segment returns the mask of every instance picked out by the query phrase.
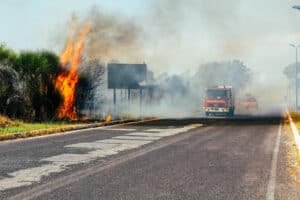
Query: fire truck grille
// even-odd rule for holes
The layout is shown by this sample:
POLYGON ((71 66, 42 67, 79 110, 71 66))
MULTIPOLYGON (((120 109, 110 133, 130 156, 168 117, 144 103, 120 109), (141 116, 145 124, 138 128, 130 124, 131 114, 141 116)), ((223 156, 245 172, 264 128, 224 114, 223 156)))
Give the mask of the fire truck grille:
POLYGON ((226 107, 224 103, 210 103, 209 102, 208 107, 226 107))

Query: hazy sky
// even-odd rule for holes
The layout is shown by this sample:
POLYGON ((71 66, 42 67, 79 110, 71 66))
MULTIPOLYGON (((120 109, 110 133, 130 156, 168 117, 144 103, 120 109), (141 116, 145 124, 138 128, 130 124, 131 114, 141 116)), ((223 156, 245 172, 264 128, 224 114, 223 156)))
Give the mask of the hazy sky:
POLYGON ((58 28, 62 28, 70 20, 70 16, 74 13, 78 15, 84 15, 92 6, 99 5, 105 12, 118 11, 131 15, 132 14, 137 14, 137 11, 144 8, 144 4, 137 0, 130 0, 125 3, 125 1, 91 0, 52 0, 48 1, 44 0, 0 0, 0 22, 1 26, 0 37, 0 42, 4 43, 8 46, 17 50, 32 49, 49 48, 49 47, 55 34, 57 34, 58 28), (119 3, 112 3, 117 2, 119 3))
POLYGON ((35 0, 0 0, 0 42, 16 50, 51 49, 57 51, 64 46, 63 41, 58 42, 57 35, 67 30, 66 25, 72 13, 76 13, 79 17, 85 15, 91 7, 96 5, 102 12, 122 17, 127 16, 141 25, 146 35, 143 45, 143 55, 140 59, 147 62, 151 68, 158 72, 168 71, 178 73, 184 72, 188 70, 192 71, 201 64, 207 62, 240 59, 253 70, 257 77, 258 82, 273 80, 274 85, 283 80, 282 71, 284 67, 294 61, 294 51, 288 44, 292 42, 300 43, 300 11, 290 8, 300 1, 292 0, 228 0, 224 1, 216 0, 107 0, 53 0, 49 1, 35 0))

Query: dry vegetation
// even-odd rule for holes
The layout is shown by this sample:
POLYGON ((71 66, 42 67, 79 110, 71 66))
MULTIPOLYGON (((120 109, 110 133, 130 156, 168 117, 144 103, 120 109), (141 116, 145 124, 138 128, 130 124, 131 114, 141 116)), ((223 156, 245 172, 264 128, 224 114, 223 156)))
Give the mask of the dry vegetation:
POLYGON ((290 113, 292 118, 296 125, 299 131, 300 129, 300 112, 297 112, 293 111, 291 112, 290 113))
POLYGON ((3 128, 11 125, 15 125, 17 123, 13 121, 9 119, 9 118, 2 115, 0 115, 0 128, 3 128))

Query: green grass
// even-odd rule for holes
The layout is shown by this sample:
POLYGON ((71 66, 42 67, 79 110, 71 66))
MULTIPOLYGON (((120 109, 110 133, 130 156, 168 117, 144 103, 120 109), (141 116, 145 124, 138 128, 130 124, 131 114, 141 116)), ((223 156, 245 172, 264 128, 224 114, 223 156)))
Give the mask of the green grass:
POLYGON ((60 128, 75 125, 80 125, 79 123, 73 124, 60 122, 54 123, 55 122, 47 123, 26 123, 18 121, 15 122, 10 124, 5 126, 6 127, 0 127, 0 135, 4 135, 18 133, 33 131, 38 130, 50 129, 55 128, 60 128))

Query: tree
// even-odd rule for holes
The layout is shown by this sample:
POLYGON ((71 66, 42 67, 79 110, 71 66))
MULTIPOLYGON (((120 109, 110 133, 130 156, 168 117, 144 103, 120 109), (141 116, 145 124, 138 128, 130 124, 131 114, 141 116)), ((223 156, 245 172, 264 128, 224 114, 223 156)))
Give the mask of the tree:
POLYGON ((78 83, 76 89, 76 98, 75 102, 76 106, 79 111, 89 110, 89 115, 92 115, 92 110, 96 110, 100 108, 101 103, 103 103, 102 100, 104 88, 103 88, 105 68, 103 64, 98 60, 96 59, 92 59, 94 60, 85 61, 82 63, 79 69, 80 74, 78 83))
POLYGON ((232 86, 237 91, 241 90, 242 89, 247 85, 248 85, 251 80, 251 72, 249 68, 240 61, 239 60, 235 60, 231 62, 213 63, 211 63, 200 66, 198 70, 193 79, 194 79, 195 84, 199 86, 197 88, 201 87, 205 88, 219 85, 232 86))
POLYGON ((24 109, 23 102, 23 100, 20 94, 20 83, 18 74, 12 67, 17 59, 17 55, 13 50, 9 49, 4 45, 0 43, 0 113, 7 115, 11 117, 16 117, 21 115, 24 109))
POLYGON ((10 66, 16 61, 17 55, 13 50, 6 48, 6 46, 2 44, 0 44, 0 64, 6 66, 10 66))
POLYGON ((163 93, 165 99, 168 99, 174 104, 178 103, 178 100, 185 98, 189 90, 190 90, 188 81, 181 75, 168 75, 166 72, 158 77, 159 87, 160 89, 163 93))
POLYGON ((17 72, 12 68, 7 66, 0 66, 0 112, 9 116, 12 117, 20 116, 23 109, 24 108, 22 102, 23 100, 20 94, 19 81, 17 72))
MULTIPOLYGON (((291 64, 285 67, 283 71, 283 72, 286 76, 287 78, 290 83, 290 85, 294 86, 296 81, 296 64, 294 63, 295 64, 291 64)), ((298 71, 299 69, 299 65, 300 65, 298 62, 298 71)))
POLYGON ((54 53, 46 51, 36 52, 21 52, 17 58, 14 64, 15 69, 19 74, 25 89, 24 94, 27 101, 31 108, 33 117, 38 120, 44 119, 48 119, 54 117, 56 113, 55 113, 61 101, 61 97, 58 91, 55 89, 54 84, 55 77, 57 76, 61 69, 59 63, 59 58, 54 53))

